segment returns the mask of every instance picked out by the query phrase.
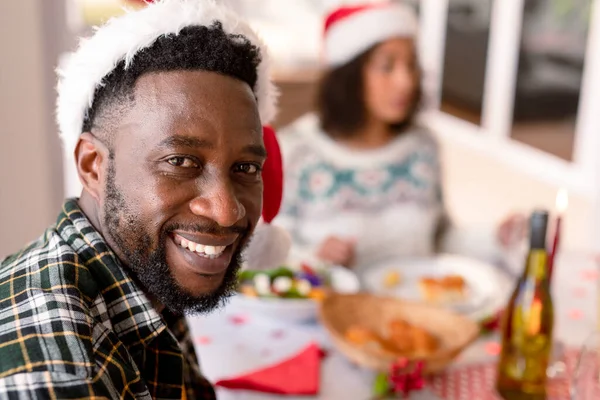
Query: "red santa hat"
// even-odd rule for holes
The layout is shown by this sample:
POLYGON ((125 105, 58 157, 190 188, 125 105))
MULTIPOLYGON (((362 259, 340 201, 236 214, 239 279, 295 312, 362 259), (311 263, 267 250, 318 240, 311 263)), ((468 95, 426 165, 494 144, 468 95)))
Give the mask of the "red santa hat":
POLYGON ((409 6, 397 3, 382 2, 360 5, 344 6, 335 10, 328 15, 325 21, 323 54, 325 66, 334 67, 345 64, 377 44, 391 38, 398 37, 414 37, 418 29, 418 22, 415 14, 409 6))
POLYGON ((267 158, 263 167, 262 176, 264 184, 262 218, 262 223, 257 226, 252 239, 244 254, 246 267, 253 270, 268 269, 278 267, 287 261, 292 242, 289 233, 283 229, 271 223, 278 213, 281 205, 283 192, 283 162, 275 131, 269 126, 263 126, 263 133, 264 144, 267 150, 267 158))
POLYGON ((264 164, 262 172, 262 176, 264 184, 263 205, 262 217, 265 223, 270 223, 277 215, 281 206, 283 191, 283 164, 280 149, 275 131, 269 126, 263 126, 263 137, 265 146, 267 150, 267 158, 264 164))

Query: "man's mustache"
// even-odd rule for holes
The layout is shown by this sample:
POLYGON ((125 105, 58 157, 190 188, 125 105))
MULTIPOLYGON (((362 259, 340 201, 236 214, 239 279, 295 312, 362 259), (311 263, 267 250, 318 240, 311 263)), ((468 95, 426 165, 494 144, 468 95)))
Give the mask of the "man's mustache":
POLYGON ((193 233, 205 234, 217 236, 240 235, 246 235, 249 231, 249 226, 239 226, 223 227, 216 224, 191 224, 175 223, 168 226, 166 229, 167 232, 179 231, 177 230, 193 233))

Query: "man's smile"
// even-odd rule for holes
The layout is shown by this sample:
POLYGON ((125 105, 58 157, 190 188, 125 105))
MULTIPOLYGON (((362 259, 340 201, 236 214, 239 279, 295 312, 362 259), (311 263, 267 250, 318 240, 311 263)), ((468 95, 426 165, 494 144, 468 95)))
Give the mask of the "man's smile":
POLYGON ((183 232, 173 232, 170 236, 171 242, 175 244, 177 249, 177 253, 184 263, 195 272, 201 275, 216 275, 224 273, 230 264, 236 243, 239 237, 238 235, 217 236, 183 232))

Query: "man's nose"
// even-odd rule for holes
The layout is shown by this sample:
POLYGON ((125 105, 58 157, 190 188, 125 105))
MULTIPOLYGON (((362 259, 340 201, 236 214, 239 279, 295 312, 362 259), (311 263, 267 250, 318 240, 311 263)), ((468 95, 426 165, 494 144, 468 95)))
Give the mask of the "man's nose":
POLYGON ((190 208, 193 214, 212 220, 223 227, 228 227, 233 226, 246 216, 246 212, 245 207, 239 201, 232 183, 227 179, 220 177, 216 177, 210 183, 205 181, 200 190, 200 194, 193 199, 190 203, 190 208))

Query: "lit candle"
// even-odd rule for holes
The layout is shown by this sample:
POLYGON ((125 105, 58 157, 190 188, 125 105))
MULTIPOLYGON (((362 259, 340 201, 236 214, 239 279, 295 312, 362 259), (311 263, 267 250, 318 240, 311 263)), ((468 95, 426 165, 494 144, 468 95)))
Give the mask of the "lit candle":
POLYGON ((563 215, 566 210, 568 206, 568 194, 567 190, 563 188, 558 191, 556 198, 556 206, 557 216, 553 240, 548 262, 548 269, 549 277, 551 277, 553 272, 554 263, 559 246, 560 242, 560 236, 562 219, 563 215))

